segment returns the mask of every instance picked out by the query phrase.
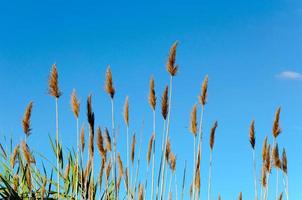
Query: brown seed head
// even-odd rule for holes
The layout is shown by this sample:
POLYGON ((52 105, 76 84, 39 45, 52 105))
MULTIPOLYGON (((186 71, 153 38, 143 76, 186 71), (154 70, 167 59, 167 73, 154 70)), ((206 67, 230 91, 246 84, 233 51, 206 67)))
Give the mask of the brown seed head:
POLYGON ((118 163, 119 173, 121 177, 123 177, 124 173, 123 169, 124 171, 122 160, 120 154, 118 154, 117 161, 118 159, 118 163))
POLYGON ((97 145, 99 152, 102 157, 102 159, 106 160, 106 151, 103 144, 103 139, 100 127, 98 127, 97 130, 97 145))
POLYGON ((113 100, 115 93, 115 89, 113 85, 112 74, 110 67, 111 66, 108 66, 106 72, 105 90, 110 96, 113 100))
POLYGON ((279 155, 278 143, 277 145, 276 143, 276 145, 273 149, 273 156, 274 166, 277 168, 281 169, 282 168, 281 164, 282 165, 279 155))
POLYGON ((93 158, 94 154, 94 132, 91 128, 90 126, 89 140, 88 149, 89 157, 92 158, 93 158))
POLYGON ((71 95, 71 107, 74 114, 75 118, 78 118, 79 116, 80 103, 77 97, 76 90, 74 89, 71 95))
POLYGON ((17 157, 19 153, 19 145, 16 145, 16 146, 13 151, 13 153, 11 157, 11 163, 10 163, 12 168, 14 168, 17 158, 17 157))
POLYGON ((195 178, 194 185, 198 192, 199 190, 200 192, 200 168, 198 168, 195 173, 195 178))
POLYGON ((168 112, 169 103, 168 102, 168 86, 166 86, 162 96, 162 101, 161 99, 162 108, 161 106, 162 110, 162 115, 164 119, 165 120, 166 120, 168 112))
POLYGON ((135 153, 136 138, 136 136, 134 132, 132 139, 131 152, 131 159, 132 165, 134 163, 135 153))
POLYGON ((80 138, 81 148, 82 153, 83 153, 85 146, 85 131, 84 124, 81 129, 81 134, 80 138))
POLYGON ((218 198, 218 200, 221 200, 221 197, 219 193, 218 198))
POLYGON ((31 156, 29 148, 25 141, 22 141, 21 143, 21 147, 26 161, 29 166, 31 162, 31 156))
POLYGON ((166 162, 170 161, 169 160, 169 156, 171 152, 171 146, 170 139, 169 137, 166 143, 165 158, 166 162))
POLYGON ((31 115, 33 104, 32 100, 28 105, 24 114, 22 122, 23 130, 25 134, 28 137, 29 136, 31 132, 30 121, 31 115))
POLYGON ((106 180, 107 184, 110 176, 111 168, 112 166, 111 161, 109 161, 106 166, 106 180))
POLYGON ((49 80, 49 89, 48 87, 49 93, 50 95, 56 98, 59 98, 61 95, 61 91, 59 90, 58 81, 58 74, 56 64, 53 64, 52 67, 52 69, 50 73, 49 80))
POLYGON ((200 97, 199 95, 199 100, 200 104, 204 106, 207 102, 207 97, 208 93, 207 95, 208 87, 208 76, 207 74, 203 82, 200 97))
POLYGON ((128 95, 125 100, 124 107, 124 120, 126 125, 129 126, 129 104, 128 95))
POLYGON ((195 137, 197 133, 197 107, 196 103, 193 107, 191 114, 190 125, 190 130, 191 132, 194 136, 195 137))
POLYGON ((276 139, 277 137, 281 132, 280 124, 279 123, 280 117, 281 107, 279 107, 276 112, 275 115, 275 117, 273 125, 273 135, 276 139))
POLYGON ((169 164, 170 162, 170 167, 173 173, 175 173, 176 167, 176 155, 171 152, 169 156, 169 162, 170 160, 169 164))
POLYGON ((87 117, 89 125, 92 131, 94 132, 94 123, 95 119, 93 110, 92 109, 92 95, 90 94, 87 99, 87 117))
POLYGON ((262 161, 265 162, 266 156, 267 152, 266 154, 267 149, 267 145, 268 141, 267 143, 268 140, 267 135, 264 140, 262 151, 262 161))
POLYGON ((154 140, 155 134, 153 133, 150 138, 148 146, 147 159, 147 164, 149 165, 150 164, 150 160, 151 156, 152 148, 154 140))
POLYGON ((255 149, 255 121, 253 120, 250 125, 249 136, 249 140, 252 148, 255 149))
POLYGON ((155 87, 154 80, 153 76, 151 76, 150 83, 149 96, 148 101, 149 99, 149 103, 153 111, 155 110, 156 102, 155 88, 154 90, 155 87))
POLYGON ((266 187, 267 183, 267 175, 266 170, 264 165, 263 164, 262 170, 261 183, 264 188, 266 187))
POLYGON ((216 129, 218 125, 217 121, 216 120, 211 130, 210 137, 210 149, 213 150, 214 144, 215 135, 216 129))
POLYGON ((107 128, 105 128, 104 137, 104 138, 106 142, 106 150, 110 152, 112 151, 111 138, 110 136, 107 128))
POLYGON ((270 157, 271 148, 270 144, 268 144, 266 152, 265 161, 265 168, 267 173, 270 173, 271 169, 271 155, 270 157))
POLYGON ((285 174, 289 173, 288 172, 287 167, 287 158, 285 149, 283 149, 282 156, 282 169, 285 174))
POLYGON ((176 58, 176 51, 178 43, 176 40, 176 43, 175 41, 170 49, 170 51, 167 64, 166 67, 167 71, 169 72, 171 76, 175 76, 178 70, 178 65, 175 64, 176 58))
POLYGON ((26 183, 28 184, 26 184, 30 192, 32 189, 32 178, 30 168, 28 164, 26 166, 26 171, 25 175, 26 183))
POLYGON ((105 166, 105 161, 106 160, 102 159, 102 162, 99 173, 99 185, 102 186, 103 175, 105 166))
POLYGON ((129 178, 128 180, 129 174, 128 169, 126 166, 125 173, 125 179, 126 187, 127 191, 129 187, 129 181, 128 183, 129 178))

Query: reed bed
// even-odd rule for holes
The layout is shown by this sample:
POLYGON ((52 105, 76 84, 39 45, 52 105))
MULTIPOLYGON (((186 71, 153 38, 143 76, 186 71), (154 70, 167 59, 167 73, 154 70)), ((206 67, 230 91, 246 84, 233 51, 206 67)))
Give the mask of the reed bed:
MULTIPOLYGON (((147 123, 152 124, 148 137, 148 145, 142 150, 143 133, 144 125, 138 139, 135 129, 130 136, 130 119, 131 113, 129 96, 125 97, 122 117, 124 121, 125 127, 126 140, 126 149, 117 149, 118 138, 118 130, 115 119, 115 100, 116 90, 113 83, 113 74, 109 65, 105 73, 104 90, 108 94, 111 106, 111 122, 109 126, 105 124, 95 125, 95 113, 93 109, 93 94, 88 95, 86 105, 86 114, 87 120, 80 121, 83 114, 80 102, 75 89, 71 92, 70 101, 71 108, 75 121, 75 141, 76 145, 74 149, 64 147, 60 141, 59 122, 59 98, 62 94, 59 88, 58 79, 59 75, 56 63, 52 66, 48 83, 49 94, 55 99, 55 134, 48 137, 57 163, 53 164, 49 159, 31 149, 27 141, 32 132, 31 116, 34 103, 30 101, 25 110, 21 125, 25 136, 24 140, 17 144, 8 151, 0 144, 1 165, 0 184, 0 196, 4 199, 112 199, 142 200, 147 199, 157 200, 169 199, 187 199, 196 200, 201 199, 202 178, 203 134, 209 134, 209 164, 207 194, 207 199, 211 200, 213 196, 222 198, 220 194, 212 195, 212 169, 215 158, 213 154, 216 134, 220 132, 217 120, 213 124, 212 128, 208 133, 203 130, 204 111, 208 100, 208 88, 209 78, 206 74, 201 86, 201 91, 191 111, 188 131, 192 133, 193 139, 192 178, 188 175, 187 163, 192 160, 185 160, 184 168, 176 167, 179 162, 177 149, 173 143, 174 135, 170 133, 172 119, 173 91, 178 89, 173 87, 173 81, 177 81, 176 77, 179 67, 176 63, 178 41, 171 45, 166 65, 166 69, 170 81, 163 91, 161 99, 161 108, 157 111, 157 94, 155 87, 155 79, 151 75, 149 87, 149 94, 146 100, 150 106, 152 119, 147 123), (138 176, 141 165, 140 161, 146 162, 146 169, 145 176, 138 176), (161 113, 162 127, 156 124, 157 112, 161 113), (141 151, 146 153, 146 160, 141 159, 141 151), (177 176, 181 177, 181 184, 177 183, 177 176), (41 163, 42 168, 38 169, 37 162, 41 163), (54 172, 57 176, 56 181, 53 177, 54 172), (44 166, 44 162, 48 163, 49 167, 44 166), (189 197, 184 196, 188 191, 189 197), (85 131, 88 126, 88 135, 85 131), (84 124, 79 128, 80 123, 84 124)), ((281 133, 281 108, 277 108, 272 128, 272 143, 269 142, 269 136, 265 137, 262 149, 262 154, 257 158, 256 151, 257 147, 255 120, 251 121, 248 133, 248 138, 252 152, 252 162, 251 166, 254 196, 254 200, 260 200, 289 198, 288 173, 286 151, 283 147, 282 156, 279 151, 278 137, 281 133), (272 170, 276 170, 276 186, 274 189, 269 183, 272 170), (269 188, 275 190, 275 197, 270 197, 269 188), (257 169, 257 161, 261 161, 261 169, 257 169), (282 188, 279 179, 279 174, 282 174, 282 188)), ((238 194, 234 194, 239 199, 243 198, 242 191, 238 194)), ((188 137, 184 135, 180 137, 188 137)))

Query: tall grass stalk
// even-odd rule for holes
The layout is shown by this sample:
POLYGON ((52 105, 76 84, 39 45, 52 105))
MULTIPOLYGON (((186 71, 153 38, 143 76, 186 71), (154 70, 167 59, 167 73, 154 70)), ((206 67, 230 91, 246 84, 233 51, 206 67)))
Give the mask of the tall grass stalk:
POLYGON ((58 199, 60 199, 60 174, 59 157, 59 149, 60 151, 59 146, 59 124, 58 107, 58 98, 55 98, 56 115, 56 142, 57 158, 57 191, 58 199))
POLYGON ((212 154, 213 152, 211 148, 210 153, 209 166, 209 170, 208 185, 208 200, 212 199, 211 198, 211 195, 210 197, 211 193, 211 186, 212 172, 212 154))
POLYGON ((151 196, 151 200, 153 200, 154 196, 154 186, 155 170, 155 157, 156 141, 155 143, 156 139, 156 117, 155 110, 153 110, 153 132, 154 136, 153 147, 152 164, 152 175, 151 196))

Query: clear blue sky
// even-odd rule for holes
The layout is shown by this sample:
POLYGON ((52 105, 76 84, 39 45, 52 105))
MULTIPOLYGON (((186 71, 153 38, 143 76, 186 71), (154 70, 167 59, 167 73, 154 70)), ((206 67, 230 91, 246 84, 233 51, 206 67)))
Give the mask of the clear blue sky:
MULTIPOLYGON (((117 125, 120 131, 119 146, 122 152, 125 148, 125 128, 121 116, 124 99, 127 94, 130 99, 130 121, 131 131, 140 132, 142 121, 145 122, 142 147, 146 146, 151 133, 151 112, 147 102, 149 79, 152 73, 155 77, 157 94, 160 95, 169 78, 165 70, 165 64, 170 46, 176 39, 180 42, 176 61, 180 67, 174 83, 171 124, 172 148, 177 154, 177 173, 179 186, 185 159, 192 161, 193 140, 188 130, 189 117, 193 104, 197 102, 197 98, 204 75, 209 74, 209 96, 205 114, 204 137, 205 142, 202 169, 202 192, 204 198, 206 193, 209 131, 214 119, 219 121, 213 159, 213 200, 220 191, 223 199, 235 199, 241 190, 247 200, 253 197, 253 185, 250 147, 248 141, 248 132, 251 119, 256 119, 256 146, 259 157, 264 136, 268 134, 272 142, 271 131, 275 108, 282 106, 281 122, 282 132, 279 138, 280 147, 286 147, 289 161, 289 187, 291 200, 302 199, 302 160, 301 156, 302 126, 301 120, 302 110, 302 55, 302 2, 298 0, 210 1, 154 1, 136 2, 130 1, 116 2, 36 1, 29 0, 17 2, 2 1, 0 8, 0 94, 0 135, 13 136, 17 142, 23 137, 22 129, 20 123, 25 107, 30 100, 34 101, 32 121, 33 130, 29 140, 30 146, 46 155, 51 155, 47 134, 54 134, 55 123, 54 101, 47 93, 47 79, 52 64, 56 61, 59 72, 59 82, 63 94, 60 100, 60 119, 61 137, 66 147, 75 144, 75 122, 69 106, 70 94, 73 88, 77 90, 83 106, 80 118, 81 123, 86 121, 86 98, 89 93, 93 93, 93 105, 96 115, 96 125, 110 127, 110 102, 103 89, 105 71, 107 64, 111 64, 116 92, 116 107, 117 125)), ((161 135, 162 121, 158 111, 157 132, 161 135)), ((271 199, 274 195, 275 172, 271 177, 271 199)), ((191 176, 192 162, 187 167, 191 176)), ((141 153, 145 161, 146 147, 141 153)))

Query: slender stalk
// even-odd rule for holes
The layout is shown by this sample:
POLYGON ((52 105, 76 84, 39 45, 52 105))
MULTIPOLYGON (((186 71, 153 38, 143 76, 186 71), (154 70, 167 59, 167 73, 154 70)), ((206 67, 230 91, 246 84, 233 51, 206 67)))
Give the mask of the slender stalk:
POLYGON ((153 131, 154 135, 153 148, 152 163, 152 178, 151 193, 151 200, 153 200, 154 190, 154 178, 155 170, 154 172, 155 168, 155 152, 156 142, 155 144, 156 138, 156 119, 155 110, 153 110, 153 131))
POLYGON ((56 110, 56 141, 57 157, 57 194, 59 200, 60 198, 60 174, 59 157, 59 127, 58 110, 58 99, 56 96, 55 100, 56 110))
POLYGON ((112 120, 112 125, 113 141, 114 147, 113 154, 114 159, 113 157, 114 173, 114 182, 115 194, 115 198, 118 199, 117 190, 118 190, 117 186, 116 165, 116 136, 115 129, 114 112, 114 102, 112 97, 111 99, 111 104, 112 120))
POLYGON ((174 179, 175 183, 175 199, 178 200, 178 191, 177 178, 176 171, 174 174, 175 181, 174 179))
POLYGON ((186 171, 186 160, 185 162, 184 173, 183 174, 182 185, 181 200, 183 200, 184 196, 185 183, 186 171))
POLYGON ((288 200, 289 199, 288 194, 288 181, 287 176, 283 171, 282 175, 283 173, 283 180, 284 190, 286 195, 286 199, 288 200))
POLYGON ((167 199, 169 199, 169 195, 171 191, 171 187, 173 175, 173 174, 172 170, 170 174, 170 179, 168 189, 167 199))
MULTIPOLYGON (((169 104, 168 111, 167 121, 166 132, 166 136, 164 146, 164 150, 165 152, 166 146, 166 145, 168 138, 169 135, 170 121, 171 108, 172 94, 173 78, 173 76, 170 76, 170 88, 169 101, 168 106, 169 104)), ((163 170, 163 174, 164 175, 165 172, 165 163, 163 160, 163 165, 162 165, 163 167, 162 172, 163 170)), ((162 176, 162 180, 161 191, 163 191, 163 188, 164 176, 163 176, 162 176)), ((162 198, 162 193, 161 196, 162 198)), ((162 153, 164 154, 164 152, 162 153)))
POLYGON ((276 169, 276 199, 278 199, 278 192, 279 182, 279 178, 278 175, 279 177, 278 168, 276 168, 276 169))
POLYGON ((210 152, 210 156, 209 167, 209 171, 208 186, 208 200, 212 199, 210 198, 211 190, 211 180, 212 176, 211 178, 212 168, 212 153, 213 153, 211 149, 210 152))
POLYGON ((158 200, 159 187, 161 182, 162 170, 163 167, 162 166, 163 161, 164 149, 165 144, 164 143, 165 137, 166 121, 165 119, 164 122, 163 126, 162 141, 162 147, 161 156, 160 165, 158 177, 158 180, 156 192, 156 200, 158 200))
MULTIPOLYGON (((127 155, 127 169, 131 169, 129 167, 129 128, 128 124, 126 128, 127 142, 127 149, 126 153, 127 155)), ((127 189, 127 199, 129 199, 129 186, 127 189)), ((127 182, 129 185, 129 174, 127 177, 127 182)))
POLYGON ((80 149, 79 144, 79 122, 78 118, 76 118, 77 138, 77 159, 76 163, 77 167, 76 165, 77 170, 76 179, 75 187, 76 187, 75 189, 76 197, 75 199, 77 200, 78 198, 78 186, 79 176, 78 178, 79 171, 78 173, 79 169, 79 153, 80 149))
MULTIPOLYGON (((196 153, 196 136, 194 136, 194 149, 193 154, 194 152, 193 156, 194 158, 193 173, 193 183, 195 180, 195 175, 196 177, 195 173, 196 169, 195 171, 196 163, 196 155, 195 157, 196 153)), ((195 187, 193 187, 192 194, 193 197, 195 197, 195 187)))
MULTIPOLYGON (((143 134, 141 130, 140 139, 140 143, 138 156, 137 163, 136 173, 135 177, 134 186, 134 191, 136 191, 137 180, 138 178, 140 163, 141 149, 143 137, 143 134)), ((142 129, 143 131, 143 126, 142 129)))
POLYGON ((254 181, 254 188, 255 196, 255 200, 258 200, 257 184, 257 179, 256 170, 256 166, 255 153, 255 149, 253 149, 253 167, 254 181))

